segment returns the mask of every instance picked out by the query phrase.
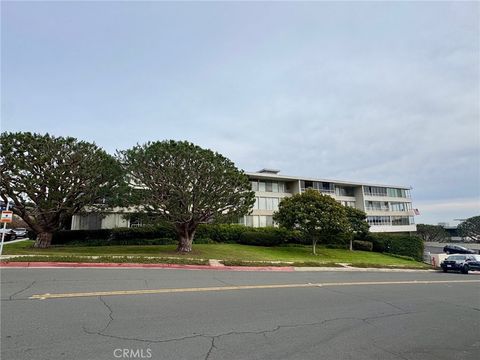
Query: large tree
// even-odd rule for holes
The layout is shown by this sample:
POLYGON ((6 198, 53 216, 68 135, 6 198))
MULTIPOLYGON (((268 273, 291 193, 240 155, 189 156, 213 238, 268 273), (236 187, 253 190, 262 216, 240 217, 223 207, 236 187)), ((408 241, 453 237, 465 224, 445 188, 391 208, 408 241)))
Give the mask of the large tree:
POLYGON ((467 219, 460 224, 458 226, 459 233, 462 237, 469 238, 471 241, 480 242, 480 216, 475 216, 467 219))
POLYGON ((105 205, 105 201, 113 198, 121 183, 123 176, 122 169, 116 159, 94 144, 68 137, 55 137, 48 134, 44 135, 27 132, 5 133, 1 133, 0 175, 0 196, 4 201, 11 200, 13 212, 24 220, 37 235, 35 246, 41 248, 50 246, 53 232, 57 231, 73 215, 80 212, 88 205, 90 211, 101 210, 105 205))
POLYGON ((196 229, 199 224, 236 219, 250 212, 255 199, 248 177, 241 171, 237 169, 231 161, 220 154, 200 147, 191 143, 170 140, 159 142, 149 142, 118 153, 119 158, 131 180, 131 184, 137 188, 137 198, 138 204, 145 212, 159 214, 162 218, 175 226, 179 241, 177 251, 182 252, 190 252, 196 229))
POLYGON ((329 195, 320 194, 317 190, 309 189, 302 193, 296 194, 291 197, 285 198, 280 202, 278 211, 273 214, 274 221, 278 222, 280 226, 289 229, 299 229, 312 243, 312 251, 316 256, 316 244, 322 237, 334 234, 350 232, 350 227, 345 208, 329 195))
POLYGON ((447 241, 450 237, 446 230, 442 226, 438 225, 417 224, 417 229, 416 233, 423 241, 428 242, 442 242, 447 241))
POLYGON ((356 236, 363 238, 368 234, 370 225, 366 222, 367 215, 364 211, 351 207, 345 207, 345 210, 349 224, 352 235, 350 238, 349 248, 353 251, 353 237, 356 236))

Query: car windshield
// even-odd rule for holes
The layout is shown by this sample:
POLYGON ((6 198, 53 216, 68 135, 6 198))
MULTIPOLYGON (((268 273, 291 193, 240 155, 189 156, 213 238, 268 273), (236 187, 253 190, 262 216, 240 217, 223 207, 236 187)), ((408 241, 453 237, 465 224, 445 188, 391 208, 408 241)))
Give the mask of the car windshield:
POLYGON ((459 255, 455 255, 454 256, 450 256, 445 259, 449 261, 460 260, 464 260, 465 258, 465 256, 459 255))

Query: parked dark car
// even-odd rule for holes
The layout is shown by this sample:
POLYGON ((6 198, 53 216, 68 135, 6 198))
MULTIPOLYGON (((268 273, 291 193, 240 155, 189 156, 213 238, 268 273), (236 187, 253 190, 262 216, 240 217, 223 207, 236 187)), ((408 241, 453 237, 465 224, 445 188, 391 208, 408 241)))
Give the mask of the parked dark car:
POLYGON ((459 271, 466 275, 471 270, 475 270, 480 271, 480 255, 457 254, 455 255, 450 255, 441 263, 441 267, 444 272, 446 272, 450 270, 455 271, 459 271))
POLYGON ((443 248, 443 252, 447 254, 475 254, 478 253, 474 250, 466 248, 462 246, 456 245, 449 245, 451 244, 447 245, 443 248))

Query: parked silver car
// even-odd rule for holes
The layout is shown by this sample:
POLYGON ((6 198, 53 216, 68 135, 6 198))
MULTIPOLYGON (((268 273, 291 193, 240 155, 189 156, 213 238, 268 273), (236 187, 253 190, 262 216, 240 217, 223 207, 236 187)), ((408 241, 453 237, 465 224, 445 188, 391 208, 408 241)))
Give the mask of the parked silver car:
POLYGON ((19 238, 24 238, 28 236, 28 230, 25 228, 14 228, 16 229, 12 229, 15 233, 18 239, 19 238))

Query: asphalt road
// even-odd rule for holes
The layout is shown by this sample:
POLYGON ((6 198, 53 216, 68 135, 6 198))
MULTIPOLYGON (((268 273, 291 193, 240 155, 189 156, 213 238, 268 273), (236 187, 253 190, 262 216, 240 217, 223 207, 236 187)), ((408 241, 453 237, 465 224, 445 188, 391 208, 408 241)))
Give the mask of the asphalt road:
POLYGON ((1 358, 5 360, 35 359, 40 360, 73 359, 77 360, 152 359, 355 359, 473 359, 480 357, 480 272, 467 275, 420 272, 409 273, 351 272, 299 272, 293 273, 203 271, 141 269, 1 269, 1 358), (130 290, 127 294, 110 293, 118 290, 130 290), (169 293, 164 289, 181 289, 169 293), (293 287, 279 287, 288 283, 293 287))

